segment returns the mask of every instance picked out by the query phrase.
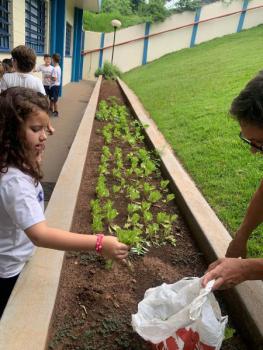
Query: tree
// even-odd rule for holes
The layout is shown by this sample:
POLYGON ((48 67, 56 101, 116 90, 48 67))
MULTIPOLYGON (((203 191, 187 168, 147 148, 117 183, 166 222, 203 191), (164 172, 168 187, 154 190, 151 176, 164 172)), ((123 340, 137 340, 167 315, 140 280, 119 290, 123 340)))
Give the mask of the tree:
POLYGON ((169 12, 165 7, 165 0, 148 0, 150 1, 146 5, 145 1, 140 3, 138 11, 140 15, 147 17, 149 22, 161 22, 165 20, 165 18, 169 16, 169 12))
POLYGON ((103 0, 102 5, 102 12, 110 13, 117 12, 123 15, 131 15, 133 11, 132 12, 132 7, 131 0, 103 0))

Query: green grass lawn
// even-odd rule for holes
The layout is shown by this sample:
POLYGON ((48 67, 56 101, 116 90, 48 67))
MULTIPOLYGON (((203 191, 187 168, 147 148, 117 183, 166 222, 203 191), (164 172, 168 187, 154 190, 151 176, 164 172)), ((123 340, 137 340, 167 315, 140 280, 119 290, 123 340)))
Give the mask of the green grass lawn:
POLYGON ((143 23, 147 20, 146 19, 135 14, 134 15, 124 16, 118 13, 100 13, 98 14, 86 11, 84 13, 84 26, 85 30, 97 32, 112 32, 113 30, 113 26, 112 28, 111 22, 113 19, 117 19, 121 21, 122 25, 121 29, 138 24, 143 23))
MULTIPOLYGON (((187 49, 171 54, 137 69, 132 70, 124 75, 124 80, 137 94, 168 141, 173 147, 177 155, 225 226, 233 234, 241 222, 251 197, 259 184, 263 173, 263 155, 251 155, 248 146, 242 144, 238 137, 239 129, 237 122, 228 116, 228 111, 232 100, 252 77, 256 75, 259 70, 263 69, 263 25, 237 34, 230 35, 201 44, 192 49, 187 49)), ((262 227, 258 227, 250 240, 249 251, 251 256, 263 257, 263 238, 262 227)))

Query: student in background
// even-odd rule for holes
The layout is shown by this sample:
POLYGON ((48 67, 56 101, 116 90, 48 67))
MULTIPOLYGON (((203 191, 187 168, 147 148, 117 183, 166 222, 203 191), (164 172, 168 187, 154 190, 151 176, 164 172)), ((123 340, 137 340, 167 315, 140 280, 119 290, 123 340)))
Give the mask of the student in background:
POLYGON ((23 87, 30 88, 43 94, 46 95, 43 84, 39 78, 32 75, 31 73, 35 67, 36 61, 36 55, 33 49, 22 45, 15 47, 11 52, 13 64, 15 71, 16 72, 4 74, 3 78, 1 82, 2 90, 4 90, 10 87, 20 86, 23 87))
MULTIPOLYGON (((13 65, 15 72, 11 73, 5 73, 1 81, 1 90, 5 90, 10 87, 22 87, 29 88, 46 95, 46 93, 43 85, 41 79, 31 74, 35 66, 36 62, 36 55, 33 49, 29 48, 24 45, 20 45, 13 49, 11 53, 13 65)), ((49 122, 49 131, 52 135, 54 133, 54 129, 49 122)))
POLYGON ((44 57, 44 64, 41 65, 37 67, 36 72, 41 72, 42 74, 42 83, 43 83, 46 94, 49 98, 50 100, 51 84, 51 79, 52 75, 53 67, 51 64, 51 57, 49 54, 45 54, 44 57))
POLYGON ((50 105, 50 108, 52 112, 53 116, 57 117, 59 116, 58 107, 58 100, 60 91, 61 79, 61 68, 59 64, 60 60, 60 54, 56 53, 52 55, 52 62, 54 67, 52 72, 51 81, 50 105))
POLYGON ((7 59, 3 59, 2 64, 4 68, 6 74, 7 73, 13 73, 14 71, 13 63, 11 58, 5 58, 7 59))

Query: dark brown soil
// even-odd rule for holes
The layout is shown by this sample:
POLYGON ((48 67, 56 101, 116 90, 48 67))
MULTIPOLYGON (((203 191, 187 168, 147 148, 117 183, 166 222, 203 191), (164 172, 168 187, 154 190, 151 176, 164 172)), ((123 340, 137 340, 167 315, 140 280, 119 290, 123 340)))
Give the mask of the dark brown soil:
MULTIPOLYGON (((144 257, 132 257, 132 269, 124 264, 116 265, 110 270, 106 269, 104 259, 93 253, 67 253, 63 268, 58 296, 54 314, 54 318, 50 332, 49 349, 64 350, 120 350, 125 349, 136 350, 151 349, 150 345, 133 332, 131 325, 131 315, 137 312, 138 302, 142 300, 145 292, 148 288, 157 286, 163 283, 173 283, 184 277, 193 276, 202 276, 207 267, 202 255, 196 245, 187 226, 184 222, 173 202, 170 210, 178 215, 178 219, 175 224, 173 233, 176 238, 176 248, 169 245, 151 249, 144 257)), ((95 120, 93 131, 74 218, 72 231, 82 233, 91 232, 90 208, 89 203, 91 199, 95 198, 95 190, 98 173, 97 168, 99 164, 103 139, 98 134, 97 130, 101 128, 101 123, 95 120)), ((104 81, 101 88, 100 99, 105 99, 113 95, 124 101, 118 86, 114 82, 104 81)), ((222 350, 248 350, 237 332, 232 338, 223 342, 222 350)), ((120 213, 122 206, 121 201, 119 201, 118 209, 120 213)))

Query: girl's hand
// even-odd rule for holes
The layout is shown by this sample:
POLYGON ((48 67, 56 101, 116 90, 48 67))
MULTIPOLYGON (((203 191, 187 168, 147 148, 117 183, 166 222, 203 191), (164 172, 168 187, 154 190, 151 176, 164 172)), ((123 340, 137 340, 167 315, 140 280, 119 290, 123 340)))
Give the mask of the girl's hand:
POLYGON ((128 246, 124 244, 119 242, 117 238, 112 236, 104 236, 102 242, 102 248, 101 253, 105 258, 110 259, 120 260, 124 259, 128 256, 128 252, 129 248, 128 246))

